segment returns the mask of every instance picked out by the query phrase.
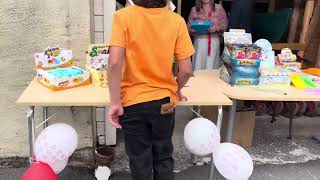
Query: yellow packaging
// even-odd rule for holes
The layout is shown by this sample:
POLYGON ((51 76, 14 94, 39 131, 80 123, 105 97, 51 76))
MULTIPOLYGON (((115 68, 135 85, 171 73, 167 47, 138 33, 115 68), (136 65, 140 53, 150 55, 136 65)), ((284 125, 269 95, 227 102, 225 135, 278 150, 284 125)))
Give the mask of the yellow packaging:
POLYGON ((91 77, 91 81, 94 86, 104 88, 108 87, 107 71, 105 70, 97 70, 92 68, 88 65, 86 65, 86 69, 90 72, 91 77))

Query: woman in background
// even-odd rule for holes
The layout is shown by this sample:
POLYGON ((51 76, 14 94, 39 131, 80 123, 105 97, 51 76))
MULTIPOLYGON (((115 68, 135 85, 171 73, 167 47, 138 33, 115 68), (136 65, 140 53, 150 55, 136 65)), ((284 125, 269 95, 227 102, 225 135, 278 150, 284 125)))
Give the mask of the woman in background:
POLYGON ((228 22, 226 12, 221 4, 216 4, 214 0, 196 0, 196 5, 192 9, 189 16, 189 28, 192 21, 193 22, 198 21, 202 22, 207 21, 211 21, 212 26, 209 30, 208 34, 196 34, 194 30, 190 29, 191 34, 194 36, 194 46, 196 51, 193 57, 193 66, 194 70, 205 69, 215 69, 219 68, 220 56, 220 40, 219 35, 226 30, 228 22))

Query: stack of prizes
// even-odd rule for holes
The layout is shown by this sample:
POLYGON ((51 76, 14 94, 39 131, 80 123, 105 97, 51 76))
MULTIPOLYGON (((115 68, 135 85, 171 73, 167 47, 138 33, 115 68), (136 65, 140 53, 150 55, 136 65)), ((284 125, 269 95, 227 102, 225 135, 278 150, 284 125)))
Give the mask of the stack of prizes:
POLYGON ((71 50, 67 50, 57 46, 53 48, 49 47, 43 51, 45 52, 37 53, 35 55, 35 62, 37 70, 37 78, 40 83, 51 90, 56 91, 68 89, 76 87, 83 86, 90 84, 90 76, 89 72, 75 66, 72 66, 73 56, 71 50))
POLYGON ((107 71, 107 67, 109 55, 107 54, 108 50, 108 45, 104 44, 92 44, 94 45, 90 45, 86 59, 87 59, 86 64, 86 69, 90 72, 92 84, 97 87, 105 88, 108 86, 107 71))
POLYGON ((285 69, 289 70, 293 72, 299 72, 301 68, 302 64, 302 63, 295 61, 297 60, 297 56, 294 54, 292 52, 289 48, 285 48, 281 50, 281 54, 278 54, 276 63, 276 67, 285 69))
POLYGON ((261 60, 260 73, 259 84, 262 85, 284 85, 289 86, 291 82, 289 74, 289 70, 285 68, 277 66, 276 68, 275 63, 275 53, 272 49, 272 45, 271 44, 268 40, 264 39, 260 39, 253 43, 261 48, 261 60))
POLYGON ((234 31, 224 33, 225 45, 224 51, 222 57, 224 64, 221 70, 220 78, 224 80, 232 85, 257 85, 259 82, 259 73, 261 52, 261 48, 255 45, 252 45, 252 41, 251 34, 247 33, 243 31, 234 31))

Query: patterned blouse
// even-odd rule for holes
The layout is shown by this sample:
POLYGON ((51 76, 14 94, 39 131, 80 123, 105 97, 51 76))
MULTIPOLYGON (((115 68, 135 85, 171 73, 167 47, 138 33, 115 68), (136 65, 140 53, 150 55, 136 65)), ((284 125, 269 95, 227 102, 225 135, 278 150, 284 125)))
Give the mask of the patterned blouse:
POLYGON ((216 4, 215 7, 215 11, 211 11, 211 17, 209 12, 207 15, 206 15, 202 9, 198 12, 195 7, 192 8, 190 13, 188 22, 189 24, 194 21, 206 21, 210 20, 212 22, 213 26, 213 28, 212 26, 214 32, 224 32, 227 28, 228 21, 226 13, 222 5, 220 4, 216 4))

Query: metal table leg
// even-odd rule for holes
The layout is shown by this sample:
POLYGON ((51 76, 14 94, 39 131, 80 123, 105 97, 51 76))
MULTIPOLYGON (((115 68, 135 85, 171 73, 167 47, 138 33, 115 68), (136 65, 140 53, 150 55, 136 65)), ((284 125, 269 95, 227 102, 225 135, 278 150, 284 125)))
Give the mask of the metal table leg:
POLYGON ((48 107, 46 106, 41 107, 43 108, 43 121, 45 121, 45 123, 43 124, 43 128, 44 130, 47 126, 48 128, 48 121, 46 121, 48 117, 48 107))
MULTIPOLYGON (((97 145, 97 131, 96 127, 97 129, 96 116, 96 107, 93 107, 92 110, 92 129, 93 145, 93 156, 95 156, 95 152, 97 145)), ((95 162, 95 157, 93 161, 93 165, 95 168, 96 163, 95 162)))
POLYGON ((291 108, 290 109, 290 114, 289 121, 290 119, 289 130, 289 137, 287 138, 292 139, 292 135, 293 123, 293 108, 294 108, 292 104, 290 103, 291 108))
POLYGON ((226 142, 230 142, 232 141, 233 131, 236 115, 237 104, 237 100, 233 99, 233 103, 230 109, 228 123, 227 131, 226 142))
POLYGON ((107 124, 106 119, 107 121, 106 114, 106 107, 103 107, 103 113, 104 127, 103 125, 104 129, 104 138, 105 136, 104 141, 104 145, 108 144, 107 143, 107 129, 106 122, 107 124))
POLYGON ((31 164, 34 160, 35 162, 34 153, 35 136, 35 127, 34 110, 34 106, 31 106, 27 114, 28 125, 29 141, 29 142, 30 159, 29 160, 31 164))
MULTIPOLYGON (((218 113, 217 126, 220 132, 221 129, 223 117, 223 110, 222 106, 218 106, 218 113)), ((211 166, 210 171, 209 180, 212 180, 213 179, 213 175, 215 170, 215 167, 213 159, 214 157, 212 153, 211 162, 211 166)))
MULTIPOLYGON (((201 108, 200 107, 202 106, 193 106, 192 108, 195 112, 196 110, 198 114, 201 114, 201 108)), ((196 155, 195 155, 191 153, 191 160, 192 164, 195 164, 196 162, 196 155)), ((197 114, 193 112, 193 118, 192 116, 193 119, 199 117, 196 115, 197 114)))

